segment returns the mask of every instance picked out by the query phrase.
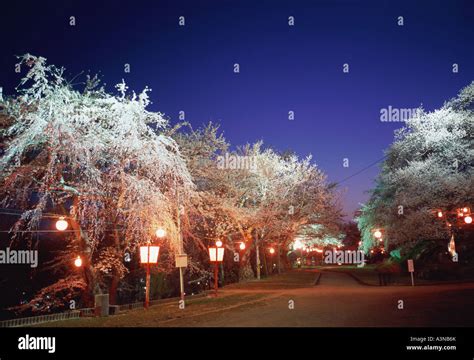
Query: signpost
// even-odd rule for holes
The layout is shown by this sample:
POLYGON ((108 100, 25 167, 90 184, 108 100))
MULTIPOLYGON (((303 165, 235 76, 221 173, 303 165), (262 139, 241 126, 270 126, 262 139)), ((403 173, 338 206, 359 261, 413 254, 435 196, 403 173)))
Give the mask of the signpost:
POLYGON ((188 258, 186 254, 176 254, 175 261, 176 259, 176 267, 179 268, 180 280, 180 291, 181 297, 180 295, 181 300, 184 300, 184 291, 183 272, 183 268, 186 268, 188 265, 188 258))
POLYGON ((407 261, 408 265, 408 271, 410 272, 411 276, 412 287, 413 285, 414 287, 414 275, 413 277, 414 269, 414 263, 413 259, 410 259, 407 261))

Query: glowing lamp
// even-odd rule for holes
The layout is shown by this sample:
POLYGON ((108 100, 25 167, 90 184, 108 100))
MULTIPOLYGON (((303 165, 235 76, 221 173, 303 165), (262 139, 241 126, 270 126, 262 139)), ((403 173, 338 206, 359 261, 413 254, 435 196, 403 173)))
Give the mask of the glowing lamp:
POLYGON ((158 261, 159 251, 160 247, 159 246, 151 245, 148 245, 144 246, 140 246, 140 260, 142 264, 156 264, 158 261))
POLYGON ((442 211, 438 211, 437 216, 440 218, 444 217, 443 216, 443 212, 442 211))
POLYGON ((245 250, 246 246, 245 243, 241 242, 239 246, 240 250, 245 250))
POLYGON ((162 238, 166 236, 166 231, 164 229, 160 228, 156 230, 156 235, 158 238, 162 238))
POLYGON ((270 254, 274 254, 275 253, 275 249, 274 248, 270 248, 269 250, 270 254))
POLYGON ((293 245, 293 247, 295 250, 303 248, 303 246, 302 242, 299 239, 295 240, 295 241, 293 245))
POLYGON ((223 260, 224 252, 224 248, 220 247, 209 247, 209 252, 210 262, 222 262, 223 260))
POLYGON ((67 229, 68 227, 68 223, 65 219, 64 217, 60 217, 58 221, 57 219, 56 225, 56 229, 59 231, 63 231, 67 229))
POLYGON ((465 213, 468 213, 469 211, 470 210, 466 207, 465 207, 461 210, 465 213))
POLYGON ((380 230, 376 230, 374 233, 375 238, 379 239, 382 238, 382 232, 380 230))
POLYGON ((82 266, 82 260, 80 256, 76 256, 78 257, 74 260, 74 265, 79 268, 80 267, 82 266))
MULTIPOLYGON (((146 265, 146 286, 145 301, 144 305, 145 309, 149 309, 150 285, 150 264, 157 264, 158 260, 159 252, 160 247, 155 245, 148 244, 144 246, 140 246, 139 250, 140 252, 140 262, 146 265)), ((159 237, 163 237, 157 233, 162 229, 158 229, 156 235, 159 237)), ((159 233, 164 235, 165 233, 163 229, 163 232, 164 233, 159 233)))
POLYGON ((470 216, 466 216, 464 219, 465 223, 470 224, 472 223, 472 217, 470 216))
POLYGON ((217 240, 216 243, 215 243, 217 247, 222 247, 223 244, 221 240, 217 240))

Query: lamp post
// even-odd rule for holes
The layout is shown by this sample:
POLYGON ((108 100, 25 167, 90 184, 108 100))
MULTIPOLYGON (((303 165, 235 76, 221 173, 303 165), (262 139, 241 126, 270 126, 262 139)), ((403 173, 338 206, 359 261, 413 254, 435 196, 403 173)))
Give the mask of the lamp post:
POLYGON ((216 245, 213 247, 209 247, 209 252, 210 262, 215 264, 214 265, 214 281, 215 295, 217 298, 218 288, 218 264, 223 261, 224 252, 224 248, 222 246, 222 241, 218 240, 217 242, 216 240, 216 245))
POLYGON ((381 243, 384 249, 388 249, 389 245, 388 244, 388 237, 386 236, 384 236, 384 229, 380 228, 378 228, 372 231, 373 235, 377 241, 378 240, 381 243))
POLYGON ((60 217, 56 222, 56 229, 59 231, 65 231, 68 227, 68 223, 65 219, 65 217, 60 217))
POLYGON ((374 234, 374 237, 379 240, 382 241, 382 231, 380 229, 376 229, 373 234, 374 234))
POLYGON ((274 271, 273 255, 275 254, 275 249, 272 247, 270 247, 268 251, 269 251, 271 263, 271 268, 270 270, 272 274, 274 271))
MULTIPOLYGON (((147 310, 149 306, 150 282, 150 264, 157 264, 158 260, 160 246, 152 245, 149 240, 146 246, 140 246, 140 259, 141 263, 146 265, 146 292, 145 303, 144 305, 147 310)), ((157 234, 158 236, 158 231, 157 234)))

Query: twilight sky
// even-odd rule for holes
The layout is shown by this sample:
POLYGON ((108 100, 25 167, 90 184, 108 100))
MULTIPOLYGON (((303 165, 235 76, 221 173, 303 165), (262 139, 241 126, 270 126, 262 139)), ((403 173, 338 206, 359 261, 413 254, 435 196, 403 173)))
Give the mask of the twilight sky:
MULTIPOLYGON (((352 175, 383 156, 383 150, 393 141, 393 131, 404 123, 380 121, 380 111, 384 108, 415 108, 422 104, 428 111, 438 107, 474 79, 474 1, 316 1, 265 1, 251 0, 229 1, 137 1, 121 2, 105 1, 100 5, 83 1, 54 2, 26 1, 1 5, 0 13, 0 86, 7 95, 12 95, 21 75, 14 72, 15 56, 26 52, 46 57, 50 63, 66 67, 70 80, 82 71, 100 73, 109 90, 123 78, 131 89, 139 91, 146 85, 152 88, 152 109, 162 111, 175 124, 179 111, 185 111, 187 120, 196 127, 211 120, 220 123, 227 139, 234 145, 263 139, 266 144, 281 150, 291 149, 303 156, 311 153, 319 167, 328 174, 329 180, 336 182, 352 175), (295 26, 288 26, 288 16, 295 16, 295 26), (178 26, 179 16, 185 16, 185 26, 178 26), (288 111, 294 111, 295 120, 288 120, 288 111), (234 73, 234 63, 240 64, 240 73, 234 73), (76 26, 70 26, 70 16, 75 16, 76 26), (404 26, 397 25, 399 16, 403 16, 404 26), (343 167, 343 158, 349 159, 349 167, 343 167), (349 73, 342 72, 345 63, 349 65, 349 73), (458 64, 459 71, 453 74, 453 64, 458 64), (130 64, 130 73, 125 73, 125 64, 130 64)), ((344 191, 344 210, 350 216, 364 202, 379 168, 374 166, 340 184, 344 191)))

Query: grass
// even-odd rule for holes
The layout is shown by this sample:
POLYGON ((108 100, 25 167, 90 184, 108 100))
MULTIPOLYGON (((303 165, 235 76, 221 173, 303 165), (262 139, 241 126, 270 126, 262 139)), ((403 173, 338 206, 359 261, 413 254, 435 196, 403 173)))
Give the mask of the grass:
POLYGON ((302 270, 294 270, 262 279, 263 280, 252 280, 231 284, 225 287, 228 290, 238 289, 253 290, 274 290, 302 288, 314 285, 318 273, 314 271, 301 269, 302 270))
MULTIPOLYGON (((326 269, 333 271, 344 272, 349 272, 351 273, 363 282, 372 285, 379 285, 379 280, 378 273, 376 270, 376 264, 370 264, 363 267, 359 267, 352 265, 346 265, 326 267, 326 269)), ((411 285, 411 277, 409 273, 401 273, 397 274, 393 274, 392 276, 390 285, 408 286, 411 285)), ((439 280, 421 279, 414 277, 415 285, 426 285, 448 283, 453 283, 453 280, 445 280, 447 281, 439 280)), ((469 282, 469 279, 464 280, 469 282)))
POLYGON ((220 290, 218 298, 211 296, 187 299, 185 309, 180 309, 178 301, 168 302, 152 306, 147 310, 141 308, 120 313, 116 315, 107 317, 90 317, 40 324, 34 327, 149 327, 172 326, 175 321, 179 320, 181 324, 194 321, 196 317, 233 308, 241 309, 259 305, 266 299, 275 295, 274 290, 282 290, 300 288, 311 286, 315 283, 317 272, 308 270, 296 270, 265 278, 259 281, 255 280, 231 284, 220 290))
POLYGON ((247 305, 257 302, 265 298, 265 294, 221 294, 217 298, 211 297, 205 297, 186 301, 186 309, 180 309, 177 302, 151 306, 148 310, 140 309, 130 310, 113 316, 105 317, 86 317, 82 318, 48 323, 36 325, 35 327, 152 327, 167 326, 174 320, 186 318, 190 318, 212 312, 221 311, 231 307, 235 307, 247 305))

